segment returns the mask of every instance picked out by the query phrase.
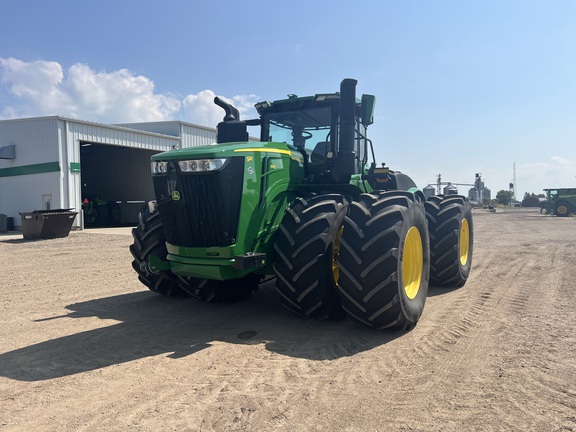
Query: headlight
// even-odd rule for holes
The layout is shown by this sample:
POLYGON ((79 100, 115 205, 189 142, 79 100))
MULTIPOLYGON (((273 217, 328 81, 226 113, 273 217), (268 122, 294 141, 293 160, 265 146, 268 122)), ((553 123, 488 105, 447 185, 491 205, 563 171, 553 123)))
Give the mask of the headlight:
POLYGON ((164 161, 160 161, 160 162, 153 161, 152 163, 151 161, 151 170, 153 175, 167 174, 168 165, 168 162, 164 161))
POLYGON ((222 167, 227 160, 228 159, 207 159, 187 160, 183 160, 178 162, 180 170, 187 173, 192 172, 200 172, 213 171, 217 170, 222 167))

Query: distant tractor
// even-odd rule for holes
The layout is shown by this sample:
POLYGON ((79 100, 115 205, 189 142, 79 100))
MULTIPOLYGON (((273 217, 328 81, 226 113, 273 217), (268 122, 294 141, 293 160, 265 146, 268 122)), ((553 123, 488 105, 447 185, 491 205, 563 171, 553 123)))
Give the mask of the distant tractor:
POLYGON ((367 136, 367 127, 373 123, 375 96, 367 95, 356 98, 356 80, 344 79, 337 93, 325 93, 304 97, 289 95, 288 99, 256 103, 259 118, 242 121, 237 109, 217 97, 214 102, 226 111, 224 119, 217 127, 217 144, 170 151, 152 156, 152 174, 156 198, 140 216, 140 223, 133 230, 133 267, 142 283, 158 294, 188 296, 207 301, 231 301, 245 299, 256 289, 266 275, 275 276, 277 290, 284 306, 294 313, 318 319, 348 317, 354 321, 374 328, 404 330, 415 326, 423 311, 430 283, 458 288, 467 282, 472 262, 473 244, 472 209, 466 198, 458 195, 425 197, 409 176, 375 163, 372 143, 367 136), (248 126, 260 126, 260 141, 249 141, 248 126))
POLYGON ((552 189, 543 189, 546 193, 546 200, 540 204, 541 213, 546 214, 553 214, 560 217, 565 217, 576 212, 576 188, 556 188, 552 189))
POLYGON ((88 194, 84 193, 82 203, 82 208, 84 216, 84 223, 86 227, 98 227, 118 225, 121 219, 121 214, 120 207, 116 201, 103 199, 94 194, 88 194))

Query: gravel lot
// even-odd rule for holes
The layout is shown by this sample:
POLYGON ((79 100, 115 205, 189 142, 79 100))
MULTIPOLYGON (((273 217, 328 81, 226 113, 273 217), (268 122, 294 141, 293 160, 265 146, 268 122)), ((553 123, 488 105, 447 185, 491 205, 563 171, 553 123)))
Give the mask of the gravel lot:
POLYGON ((369 330, 346 321, 318 322, 293 315, 283 309, 271 281, 248 300, 237 304, 205 304, 189 299, 171 299, 154 294, 139 283, 131 267, 130 236, 127 229, 74 232, 64 239, 24 241, 21 236, 0 236, 0 260, 4 274, 0 283, 0 428, 4 431, 188 431, 575 431, 576 422, 576 217, 562 218, 540 215, 537 210, 517 209, 494 213, 474 210, 475 240, 473 270, 465 287, 454 290, 431 287, 423 317, 413 331, 402 334, 369 330))

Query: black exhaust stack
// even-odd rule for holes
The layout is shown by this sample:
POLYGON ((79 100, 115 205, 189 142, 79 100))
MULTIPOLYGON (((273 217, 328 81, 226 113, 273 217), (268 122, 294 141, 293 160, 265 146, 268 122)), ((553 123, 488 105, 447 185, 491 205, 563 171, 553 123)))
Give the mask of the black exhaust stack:
POLYGON ((249 140, 249 136, 247 130, 247 126, 246 122, 240 120, 240 115, 238 109, 219 98, 215 96, 214 103, 225 110, 225 116, 222 121, 217 126, 217 143, 240 142, 245 142, 249 140))
POLYGON ((340 125, 339 142, 337 156, 331 171, 332 178, 335 183, 344 184, 349 183, 351 175, 356 173, 357 168, 354 148, 355 130, 355 124, 356 90, 357 80, 353 79, 345 79, 341 82, 340 89, 340 125))

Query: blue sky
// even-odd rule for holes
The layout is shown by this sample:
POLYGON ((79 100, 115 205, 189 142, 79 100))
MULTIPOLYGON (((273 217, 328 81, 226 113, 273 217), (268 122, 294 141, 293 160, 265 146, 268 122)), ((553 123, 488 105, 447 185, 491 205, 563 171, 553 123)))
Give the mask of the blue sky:
POLYGON ((301 95, 337 91, 342 78, 358 78, 358 92, 377 95, 376 122, 369 130, 378 161, 411 175, 421 188, 436 181, 436 175, 455 183, 473 183, 475 173, 480 173, 493 194, 510 184, 515 163, 517 194, 520 199, 526 191, 539 193, 546 187, 576 187, 576 0, 506 0, 458 1, 447 0, 303 1, 153 1, 149 0, 97 1, 0 0, 0 119, 57 115, 108 123, 176 119, 214 127, 223 112, 211 102, 215 93, 233 102, 247 118, 255 115, 252 105, 259 100, 284 98, 289 92, 301 95))

